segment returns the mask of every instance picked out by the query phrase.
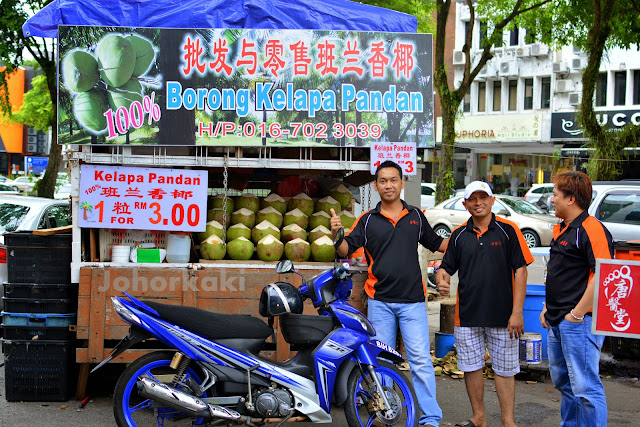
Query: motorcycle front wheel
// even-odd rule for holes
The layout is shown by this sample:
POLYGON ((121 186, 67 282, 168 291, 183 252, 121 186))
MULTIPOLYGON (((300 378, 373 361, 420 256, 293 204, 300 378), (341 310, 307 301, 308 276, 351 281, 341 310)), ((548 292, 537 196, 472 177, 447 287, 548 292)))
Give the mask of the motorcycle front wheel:
MULTIPOLYGON (((190 417, 179 411, 138 395, 136 383, 140 378, 147 378, 170 385, 173 380, 176 370, 170 367, 174 352, 160 351, 151 353, 141 357, 127 367, 119 379, 114 390, 113 402, 114 414, 116 422, 119 427, 148 426, 164 426, 167 421, 176 426, 188 426, 202 424, 204 420, 190 417)), ((185 390, 186 381, 192 377, 197 383, 201 384, 201 378, 192 366, 187 367, 183 381, 174 388, 185 390)), ((207 397, 205 393, 202 397, 207 397)))
POLYGON ((391 411, 384 413, 378 409, 381 401, 381 395, 368 371, 363 374, 358 367, 352 371, 349 377, 347 386, 348 388, 345 406, 345 416, 350 427, 371 426, 399 426, 412 427, 418 425, 418 410, 417 399, 412 387, 402 372, 395 365, 381 360, 379 367, 375 371, 380 381, 384 393, 391 406, 391 411))

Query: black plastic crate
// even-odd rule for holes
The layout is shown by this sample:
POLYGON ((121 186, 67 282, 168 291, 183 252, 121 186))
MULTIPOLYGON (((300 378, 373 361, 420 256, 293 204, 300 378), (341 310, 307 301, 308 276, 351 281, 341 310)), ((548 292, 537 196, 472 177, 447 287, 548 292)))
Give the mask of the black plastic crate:
POLYGON ((7 326, 2 323, 3 338, 9 340, 48 340, 53 341, 70 340, 75 339, 74 332, 69 330, 69 327, 51 327, 29 326, 7 326))
POLYGON ((13 283, 34 283, 38 284, 55 283, 71 283, 71 263, 72 253, 70 247, 35 247, 7 246, 7 258, 8 282, 13 283))
POLYGON ((5 311, 13 313, 71 313, 77 311, 77 299, 43 299, 39 300, 27 298, 9 298, 3 297, 2 299, 4 303, 5 311))
POLYGON ((4 297, 11 298, 51 299, 76 299, 78 295, 78 284, 55 284, 11 283, 8 282, 4 284, 4 297))
POLYGON ((75 374, 75 349, 71 341, 32 341, 10 340, 3 339, 2 344, 5 361, 5 396, 7 401, 66 401, 70 394, 75 374))
POLYGON ((25 247, 48 248, 61 248, 65 247, 70 249, 72 244, 72 234, 68 233, 64 234, 55 234, 46 236, 34 235, 30 232, 12 232, 4 234, 5 246, 10 247, 25 247))
POLYGON ((627 338, 617 337, 611 337, 611 348, 612 354, 615 358, 626 359, 632 359, 636 360, 640 359, 640 339, 627 338))

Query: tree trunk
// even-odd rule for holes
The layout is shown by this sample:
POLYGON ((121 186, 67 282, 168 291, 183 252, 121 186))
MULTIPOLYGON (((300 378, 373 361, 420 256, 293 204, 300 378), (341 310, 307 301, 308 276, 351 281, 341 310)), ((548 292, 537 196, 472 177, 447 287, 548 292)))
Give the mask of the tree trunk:
POLYGON ((47 83, 53 108, 53 123, 51 123, 51 132, 52 136, 48 162, 44 175, 37 185, 38 191, 38 196, 48 198, 53 198, 57 179, 57 175, 61 158, 62 146, 58 144, 57 113, 57 103, 56 68, 56 64, 51 62, 52 71, 45 70, 43 66, 43 71, 47 77, 47 83))
POLYGON ((450 193, 454 186, 452 162, 455 143, 455 120, 458 107, 451 102, 441 102, 442 122, 442 154, 440 160, 440 166, 438 174, 436 196, 436 204, 448 199, 450 193))

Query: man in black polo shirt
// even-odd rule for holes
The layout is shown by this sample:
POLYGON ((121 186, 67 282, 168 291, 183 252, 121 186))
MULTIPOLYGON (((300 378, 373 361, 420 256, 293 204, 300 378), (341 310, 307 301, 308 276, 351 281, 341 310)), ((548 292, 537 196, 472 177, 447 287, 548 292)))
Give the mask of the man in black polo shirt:
MULTIPOLYGON (((376 331, 376 338, 395 349, 396 332, 399 325, 406 349, 414 387, 420 408, 423 413, 419 420, 420 425, 438 426, 443 414, 436 400, 435 376, 430 354, 429 332, 425 302, 425 286, 419 265, 417 248, 418 242, 432 251, 444 251, 447 243, 433 231, 420 209, 406 204, 399 196, 404 186, 401 167, 391 161, 385 161, 376 170, 374 187, 382 199, 375 208, 360 215, 336 251, 343 257, 363 247, 369 268, 369 275, 364 287, 368 297, 368 316, 376 331)), ((342 226, 340 219, 332 209, 331 227, 334 237, 342 226)))
POLYGON ((599 362, 604 336, 591 334, 591 311, 593 303, 596 259, 613 259, 613 243, 611 235, 605 226, 587 212, 592 196, 592 186, 590 178, 582 172, 565 172, 555 176, 552 200, 556 215, 564 221, 554 227, 546 280, 546 304, 539 318, 544 328, 548 328, 548 350, 551 376, 555 387, 560 391, 562 396, 561 405, 562 425, 603 426, 607 425, 607 405, 603 386, 599 376, 599 362))
POLYGON ((457 271, 459 275, 455 325, 455 337, 458 356, 458 368, 465 372, 465 382, 473 413, 472 419, 457 425, 466 426, 487 426, 483 397, 484 387, 482 369, 485 365, 486 346, 488 347, 494 372, 496 389, 501 409, 503 426, 514 426, 515 386, 514 376, 520 371, 518 350, 519 338, 524 331, 523 306, 526 293, 527 265, 534 261, 520 229, 512 222, 496 216, 492 213, 495 198, 489 185, 481 181, 474 181, 465 188, 464 204, 472 217, 464 224, 452 231, 442 264, 436 278, 439 293, 449 296, 450 278, 457 271))

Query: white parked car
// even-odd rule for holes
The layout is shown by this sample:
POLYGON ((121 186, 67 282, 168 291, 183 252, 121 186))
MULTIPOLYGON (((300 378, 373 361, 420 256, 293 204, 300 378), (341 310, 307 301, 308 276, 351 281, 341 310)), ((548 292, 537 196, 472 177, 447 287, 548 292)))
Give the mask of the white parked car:
POLYGON ((533 184, 531 188, 525 193, 524 199, 528 202, 535 204, 541 197, 546 196, 550 198, 553 191, 554 185, 553 183, 544 183, 542 184, 533 184))
POLYGON ((13 180, 14 185, 18 188, 19 191, 24 192, 29 192, 33 191, 34 186, 38 179, 33 177, 22 176, 13 180))
POLYGON ((427 209, 432 207, 435 205, 436 183, 421 183, 421 209, 427 209))
POLYGON ((591 215, 598 219, 605 225, 612 235, 615 241, 640 240, 640 182, 636 181, 615 181, 611 182, 593 182, 593 196, 591 204, 588 210, 591 215))

